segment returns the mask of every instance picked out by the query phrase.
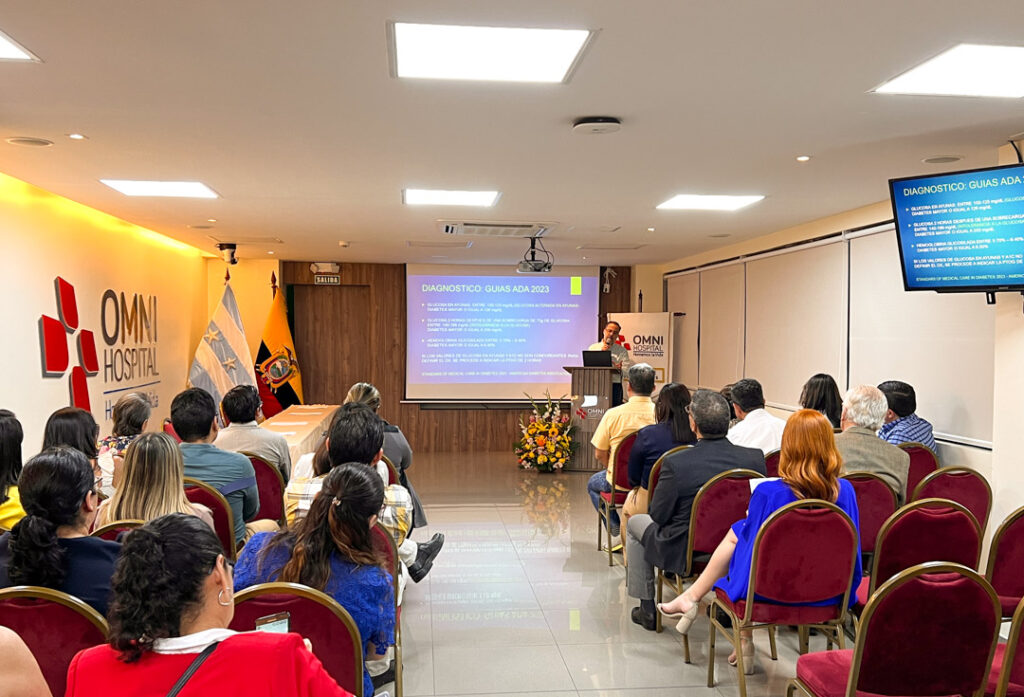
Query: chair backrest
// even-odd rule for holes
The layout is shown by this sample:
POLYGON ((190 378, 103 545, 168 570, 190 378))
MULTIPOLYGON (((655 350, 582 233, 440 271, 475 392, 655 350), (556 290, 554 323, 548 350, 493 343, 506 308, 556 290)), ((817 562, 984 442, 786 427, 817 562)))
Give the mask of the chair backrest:
POLYGON ((628 470, 629 456, 637 437, 637 432, 635 431, 626 436, 618 445, 615 451, 612 472, 613 483, 617 489, 630 489, 628 474, 628 470))
POLYGON ((906 505, 895 512, 883 525, 876 540, 869 590, 870 594, 891 577, 913 566, 929 562, 949 562, 977 569, 981 550, 981 530, 975 517, 962 505, 946 499, 923 499, 906 505))
POLYGON ((1024 506, 1012 513, 997 529, 991 541, 985 575, 1001 598, 1024 598, 1024 506))
POLYGON ((1024 652, 1019 644, 1024 636, 1024 598, 1017 605, 1012 617, 1011 626, 1006 644, 997 682, 994 697, 1006 697, 1010 683, 1019 686, 1024 685, 1024 652))
POLYGON ((359 697, 363 697, 363 643, 357 626, 348 611, 332 598, 323 592, 295 583, 274 582, 261 584, 247 588, 236 594, 234 616, 229 628, 239 631, 254 630, 256 619, 284 612, 289 613, 289 631, 296 632, 311 642, 312 650, 327 671, 341 687, 359 697))
POLYGON ((386 559, 387 569, 392 576, 393 586, 393 596, 395 603, 395 609, 396 625, 399 614, 398 600, 399 596, 399 559, 395 542, 391 534, 378 522, 371 530, 371 535, 375 550, 386 559))
POLYGON ((779 463, 781 454, 781 450, 774 450, 765 454, 765 459, 766 477, 778 477, 779 463))
POLYGON ((744 621, 752 619, 756 598, 762 598, 776 603, 806 605, 839 597, 835 619, 839 619, 846 612, 852 579, 859 548, 856 528, 849 516, 834 504, 823 500, 807 499, 788 504, 773 512, 759 529, 754 541, 744 621))
POLYGON ((852 484, 856 497, 859 515, 859 526, 862 553, 870 553, 874 552, 877 535, 885 521, 897 510, 898 504, 897 494, 887 482, 877 475, 867 472, 853 472, 842 477, 852 484))
POLYGON ((230 505, 222 494, 213 487, 203 481, 188 477, 184 477, 184 486, 186 498, 192 503, 202 504, 211 510, 216 533, 228 558, 234 561, 237 551, 236 546, 233 514, 230 505))
POLYGON ((36 659, 52 694, 56 696, 65 694, 67 672, 72 659, 78 651, 105 643, 108 630, 107 622, 97 611, 77 598, 55 590, 32 586, 17 586, 0 590, 0 624, 9 628, 19 635, 36 659))
POLYGON ((942 467, 925 476, 912 492, 911 501, 927 498, 942 498, 952 500, 965 506, 977 519, 983 531, 986 527, 992 503, 991 487, 985 477, 977 471, 966 467, 942 467))
POLYGON ((653 465, 648 478, 648 500, 650 501, 653 497, 654 491, 660 476, 661 469, 666 458, 675 453, 694 447, 690 445, 681 445, 673 448, 663 453, 653 465))
POLYGON ((393 485, 400 484, 400 476, 397 469, 387 456, 382 455, 381 459, 385 463, 388 468, 389 478, 388 485, 393 485))
POLYGON ((93 530, 90 536, 112 541, 116 541, 119 535, 124 532, 140 527, 147 522, 139 519, 125 519, 113 521, 93 530))
POLYGON ((170 419, 165 417, 162 424, 162 428, 163 432, 171 436, 177 443, 182 443, 181 439, 176 432, 170 419))
POLYGON ((887 581, 869 601, 862 613, 847 688, 847 695, 866 693, 915 696, 979 694, 986 685, 1000 625, 999 605, 991 586, 974 571, 961 565, 945 563, 927 563, 913 566, 887 581))
POLYGON ((254 469, 260 504, 254 519, 265 519, 277 521, 280 525, 284 523, 284 495, 285 485, 283 477, 279 469, 258 456, 242 452, 250 461, 254 469))
POLYGON ((761 474, 755 471, 746 469, 735 469, 720 473, 704 483, 695 496, 691 508, 685 564, 684 577, 693 573, 693 558, 694 554, 712 553, 723 540, 732 524, 746 517, 751 495, 750 479, 762 478, 761 474))
POLYGON ((899 448, 907 452, 910 458, 907 486, 906 490, 908 495, 912 494, 918 484, 929 474, 939 468, 938 458, 935 452, 923 444, 915 442, 907 442, 898 445, 899 448))

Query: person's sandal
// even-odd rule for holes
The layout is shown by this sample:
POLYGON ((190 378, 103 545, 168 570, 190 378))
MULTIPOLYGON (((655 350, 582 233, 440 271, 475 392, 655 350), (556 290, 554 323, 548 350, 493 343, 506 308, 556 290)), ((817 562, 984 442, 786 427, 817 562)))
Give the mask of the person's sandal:
MULTIPOLYGON (((754 647, 752 639, 741 639, 743 651, 744 675, 752 675, 754 672, 754 647)), ((736 666, 737 662, 735 651, 726 661, 732 666, 736 666)))
POLYGON ((676 629, 680 634, 687 634, 698 613, 698 603, 693 600, 684 594, 684 597, 692 603, 690 609, 685 612, 670 613, 665 611, 663 604, 657 604, 658 611, 667 619, 677 620, 676 629))

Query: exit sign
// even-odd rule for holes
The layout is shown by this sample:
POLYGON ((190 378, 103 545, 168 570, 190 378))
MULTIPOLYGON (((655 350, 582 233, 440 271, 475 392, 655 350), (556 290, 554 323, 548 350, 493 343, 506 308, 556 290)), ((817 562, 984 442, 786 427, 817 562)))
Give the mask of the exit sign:
POLYGON ((325 285, 340 286, 340 274, 314 274, 314 285, 325 285))

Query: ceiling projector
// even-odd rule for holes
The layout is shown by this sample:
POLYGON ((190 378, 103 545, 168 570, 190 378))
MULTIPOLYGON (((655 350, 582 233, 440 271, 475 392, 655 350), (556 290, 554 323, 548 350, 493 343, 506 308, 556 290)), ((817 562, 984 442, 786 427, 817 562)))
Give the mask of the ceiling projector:
POLYGON ((519 262, 516 269, 518 273, 536 273, 549 272, 553 269, 553 264, 551 261, 543 260, 529 260, 525 259, 519 262))

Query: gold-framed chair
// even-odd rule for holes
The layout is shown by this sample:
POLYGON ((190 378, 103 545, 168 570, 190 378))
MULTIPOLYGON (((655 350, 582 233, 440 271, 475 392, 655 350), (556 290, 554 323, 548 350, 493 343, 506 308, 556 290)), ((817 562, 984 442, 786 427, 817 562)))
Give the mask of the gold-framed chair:
POLYGON ((260 502, 260 506, 254 518, 258 520, 262 519, 273 520, 282 527, 286 525, 284 501, 285 482, 284 477, 278 467, 271 464, 259 456, 246 452, 240 452, 249 459, 254 469, 260 502))
POLYGON ((237 548, 234 525, 234 514, 225 496, 215 488, 203 481, 189 477, 184 477, 184 487, 186 498, 192 503, 202 504, 211 510, 214 522, 214 528, 228 559, 234 561, 237 555, 237 548))
POLYGON ((597 547, 599 551, 607 551, 609 567, 614 565, 613 551, 616 545, 615 536, 611 533, 610 520, 612 514, 617 512, 625 502, 630 490, 628 476, 628 467, 629 455, 635 442, 638 431, 633 431, 626 435, 610 455, 611 461, 611 492, 601 492, 597 511, 598 516, 597 547), (602 546, 602 530, 608 530, 608 543, 606 547, 602 546))
POLYGON ((992 493, 991 486, 985 477, 975 469, 959 466, 951 466, 939 468, 925 476, 914 489, 910 496, 910 502, 926 498, 941 498, 955 501, 966 507, 976 518, 982 531, 986 529, 989 515, 992 507, 992 493))
POLYGON ((939 459, 934 450, 919 442, 906 442, 898 445, 900 449, 908 453, 910 461, 906 491, 907 496, 910 497, 917 486, 926 476, 940 467, 939 459))
POLYGON ((386 455, 382 455, 381 459, 386 465, 388 467, 389 477, 388 485, 393 485, 400 484, 400 475, 396 467, 386 455))
POLYGON ((394 657, 395 663, 395 697, 402 697, 404 693, 403 680, 403 661, 401 637, 401 606, 399 602, 400 582, 400 562, 394 538, 383 525, 378 522, 371 530, 373 537, 374 546, 387 558, 389 571, 393 580, 393 590, 395 625, 394 633, 395 645, 394 657))
POLYGON ((985 571, 985 575, 996 591, 1001 603, 1004 619, 1011 617, 1020 601, 1024 596, 1024 506, 1011 513, 996 530, 991 541, 985 571))
POLYGON ((144 525, 146 521, 139 519, 124 519, 122 520, 115 520, 97 528, 90 533, 90 536, 112 541, 116 541, 119 535, 124 532, 135 529, 144 525))

